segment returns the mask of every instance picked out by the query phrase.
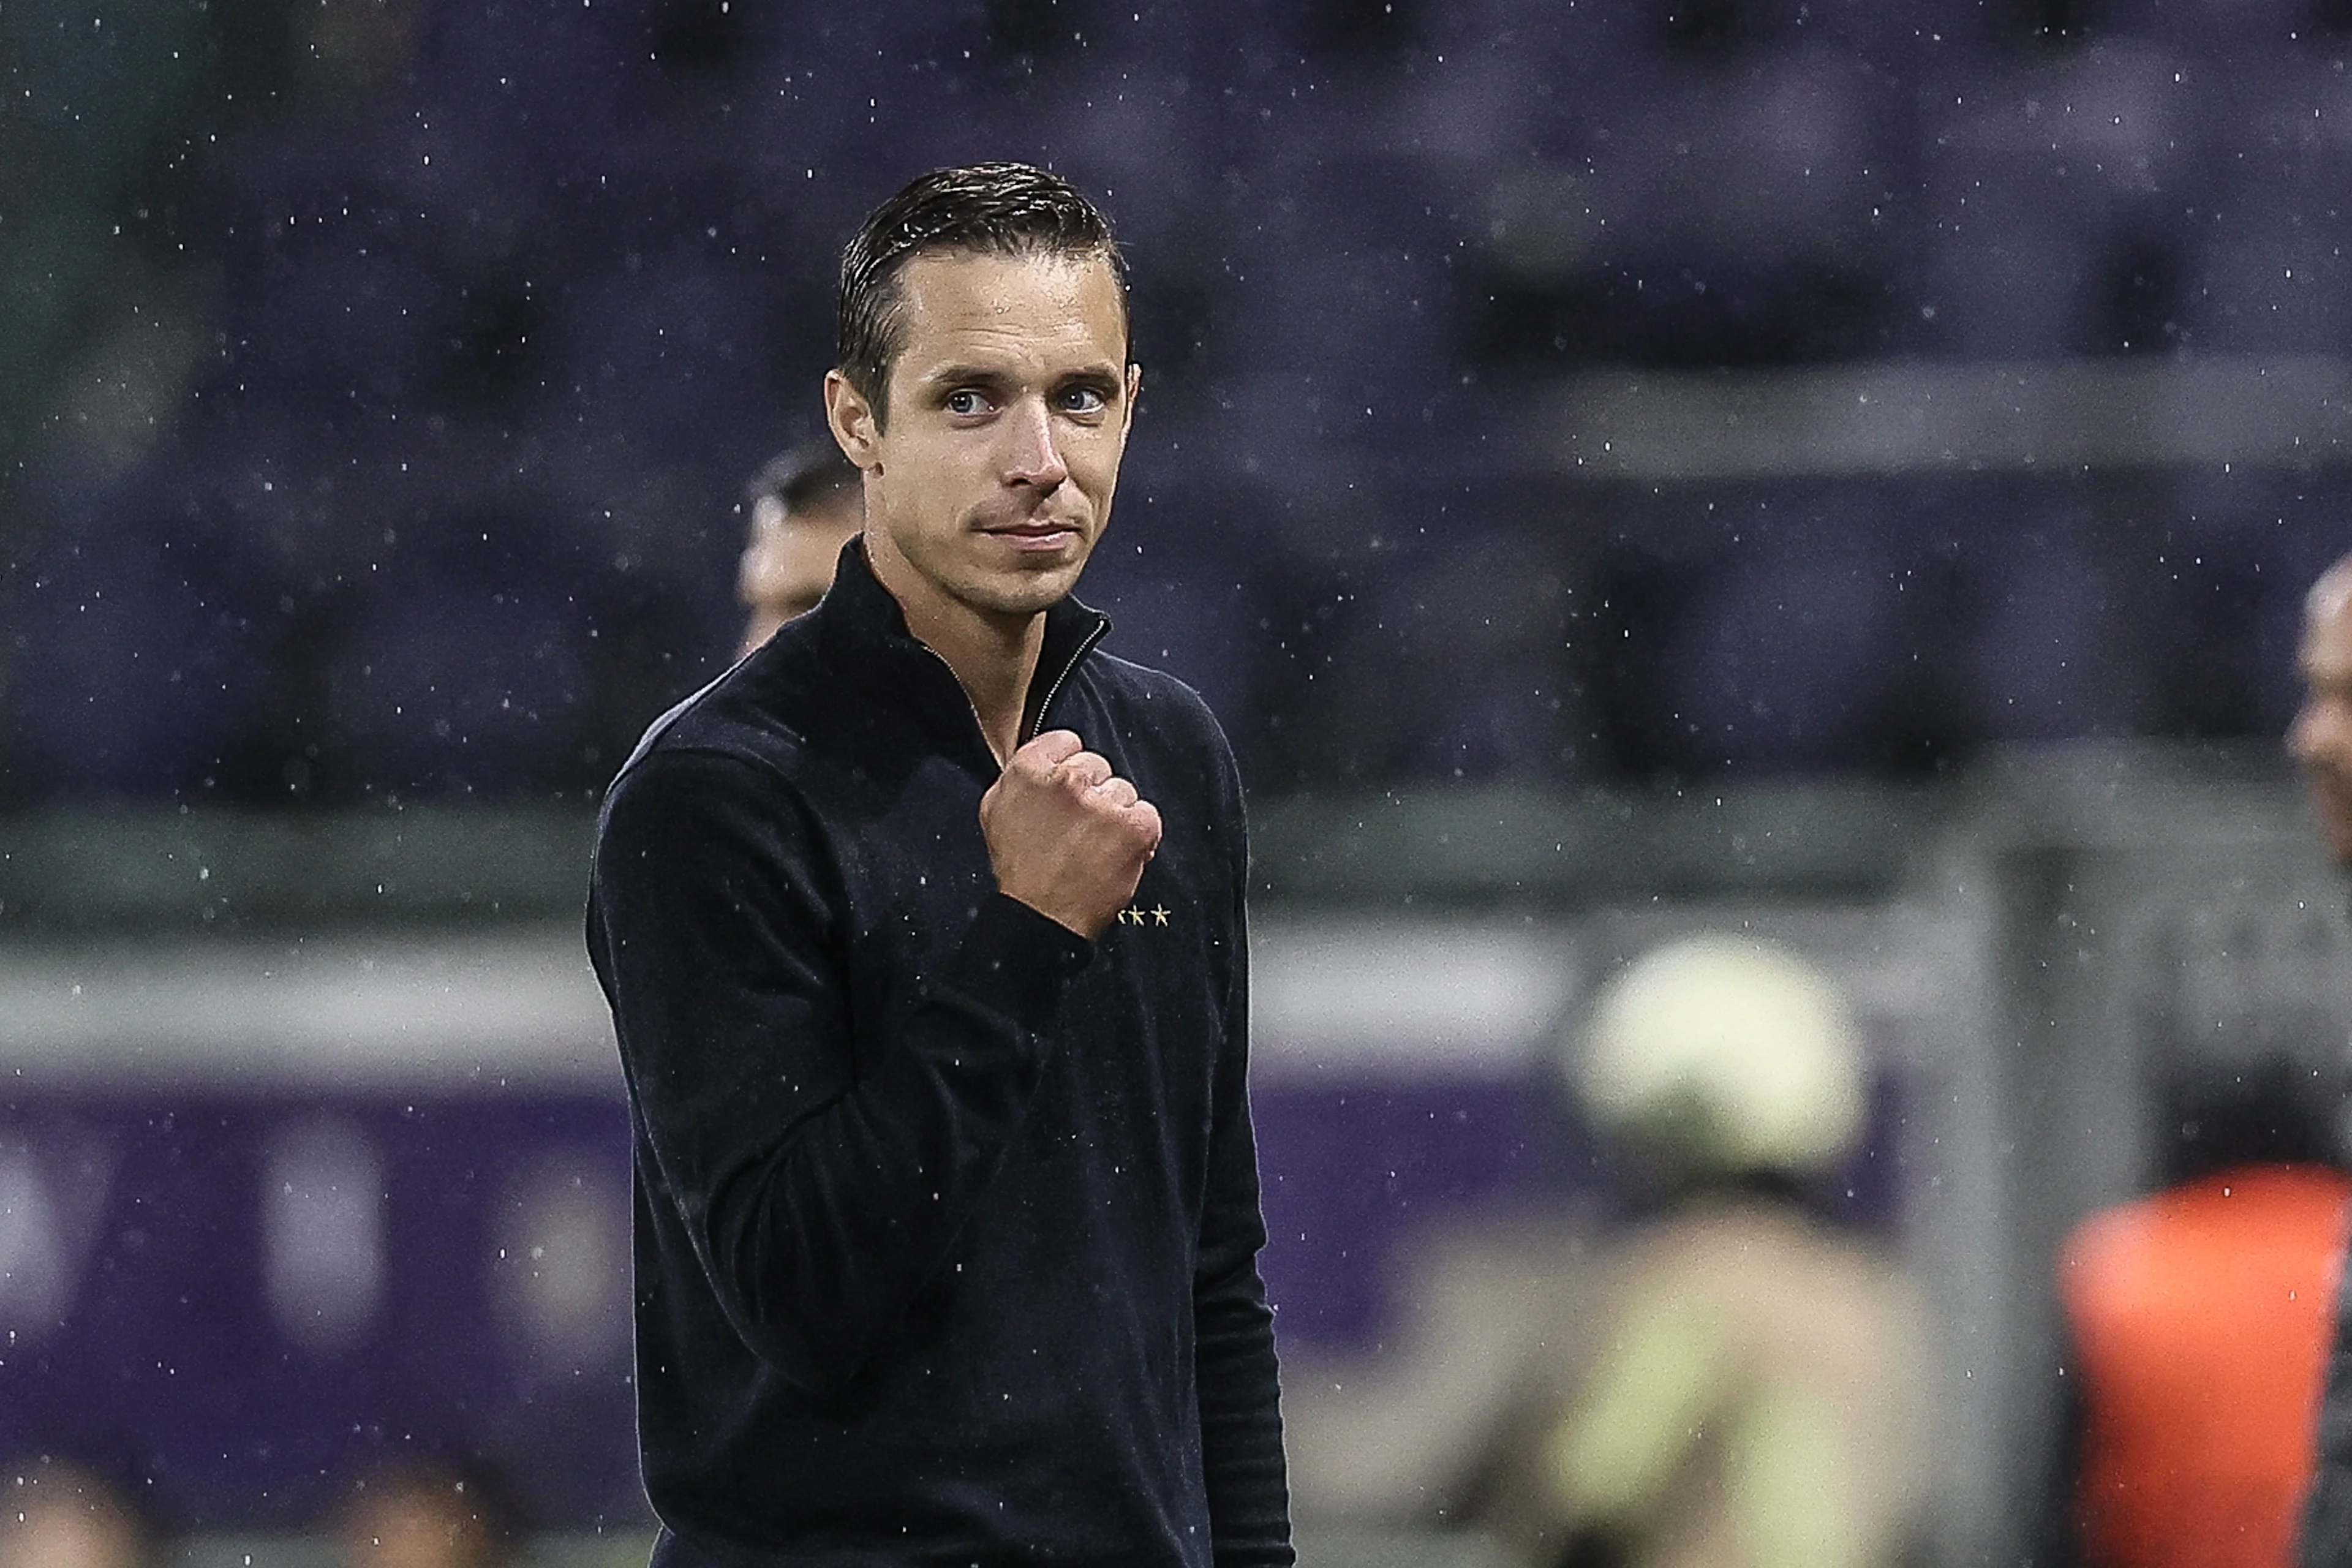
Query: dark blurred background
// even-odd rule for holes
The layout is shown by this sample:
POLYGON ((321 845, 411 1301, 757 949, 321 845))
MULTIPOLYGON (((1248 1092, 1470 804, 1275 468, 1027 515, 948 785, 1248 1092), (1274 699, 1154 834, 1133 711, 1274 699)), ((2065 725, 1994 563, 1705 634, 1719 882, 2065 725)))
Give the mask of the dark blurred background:
MULTIPOLYGON (((583 1563, 643 1560, 627 1426, 625 1110, 576 926, 595 797, 646 723, 732 657, 743 482, 772 453, 818 436, 836 251, 864 210, 922 169, 985 157, 1045 163, 1099 197, 1129 254, 1145 393, 1113 526, 1081 591, 1114 615, 1113 650, 1173 668, 1208 694, 1241 754, 1256 831, 1259 1118, 1284 1356, 1301 1375, 1404 1352, 1413 1237, 1494 1212, 1605 1224, 1628 1197, 1562 1102, 1552 1062, 1565 1020, 1612 967, 1660 936, 1708 924, 1779 934, 1852 989, 1874 1055, 1872 1142, 1828 1207, 1902 1247, 1942 1313, 1933 1563, 2011 1561, 2049 1423, 2049 1251, 2074 1215, 2145 1186, 2162 1061, 2285 1032, 2340 1056, 2352 942, 2280 763, 2303 591, 2352 538, 2352 5, 2342 0, 905 1, 825 7, 704 0, 11 0, 0 4, 0 1453, 68 1449, 125 1476, 225 1568, 318 1561, 321 1511, 364 1463, 415 1448, 518 1472, 529 1525, 583 1563)), ((1295 1430, 1309 1563, 1485 1562, 1329 1442, 1305 1403, 1295 1430)))
POLYGON ((0 453, 5 478, 1 797, 307 805, 591 796, 646 720, 722 666, 741 481, 773 450, 817 433, 834 257, 862 210, 922 168, 992 155, 1045 162, 1100 195, 1133 258, 1147 399, 1114 530, 1087 589, 1118 616, 1122 647, 1187 673, 1216 701, 1259 791, 1457 778, 1586 784, 1766 773, 1931 774, 2003 740, 2274 734, 2287 715, 2294 602, 2338 539, 2334 359, 2352 344, 2343 63, 2352 11, 2329 0, 1663 0, 1602 7, 1346 0, 1136 9, 1093 0, 813 8, 724 1, 146 0, 86 13, 53 1, 7 9, 0 153, 0 453), (1786 411, 1840 407, 1879 423, 1842 437, 1786 411))

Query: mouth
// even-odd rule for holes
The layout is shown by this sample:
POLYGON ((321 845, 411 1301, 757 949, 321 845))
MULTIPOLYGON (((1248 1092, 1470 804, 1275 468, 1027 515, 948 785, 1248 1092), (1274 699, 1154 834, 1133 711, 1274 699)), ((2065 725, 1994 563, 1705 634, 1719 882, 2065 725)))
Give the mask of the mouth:
POLYGON ((1059 550, 1077 542, 1081 536, 1079 529, 1071 522, 1045 519, 1032 519, 1015 522, 982 527, 982 532, 1022 552, 1047 552, 1059 550))

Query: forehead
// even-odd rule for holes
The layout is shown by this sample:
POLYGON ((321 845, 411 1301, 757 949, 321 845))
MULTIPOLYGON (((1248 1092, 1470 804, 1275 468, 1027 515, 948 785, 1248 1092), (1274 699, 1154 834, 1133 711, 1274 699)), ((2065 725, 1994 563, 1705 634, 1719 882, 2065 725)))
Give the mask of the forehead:
POLYGON ((950 367, 1060 371, 1124 363, 1127 345, 1124 302, 1117 278, 1106 258, 1041 253, 1012 255, 949 251, 923 253, 908 262, 899 275, 901 339, 892 378, 928 375, 950 367))

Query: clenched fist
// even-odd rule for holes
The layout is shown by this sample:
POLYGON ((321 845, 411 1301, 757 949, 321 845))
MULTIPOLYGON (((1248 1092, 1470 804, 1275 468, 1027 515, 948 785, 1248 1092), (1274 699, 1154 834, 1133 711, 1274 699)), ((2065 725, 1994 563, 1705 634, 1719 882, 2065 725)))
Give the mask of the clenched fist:
POLYGON ((1097 938, 1132 899, 1143 869, 1159 847, 1163 828, 1158 810, 1069 731, 1044 731, 1013 752, 998 781, 982 796, 978 816, 1001 890, 1086 938, 1097 938))

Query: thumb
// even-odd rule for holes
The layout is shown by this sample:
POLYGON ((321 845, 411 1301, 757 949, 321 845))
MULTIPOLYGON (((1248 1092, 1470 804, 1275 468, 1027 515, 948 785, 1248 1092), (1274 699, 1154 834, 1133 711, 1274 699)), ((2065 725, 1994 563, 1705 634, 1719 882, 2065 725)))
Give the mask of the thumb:
POLYGON ((1084 749, 1080 737, 1066 729, 1043 731, 1015 752, 1013 759, 1028 761, 1050 769, 1084 749))

